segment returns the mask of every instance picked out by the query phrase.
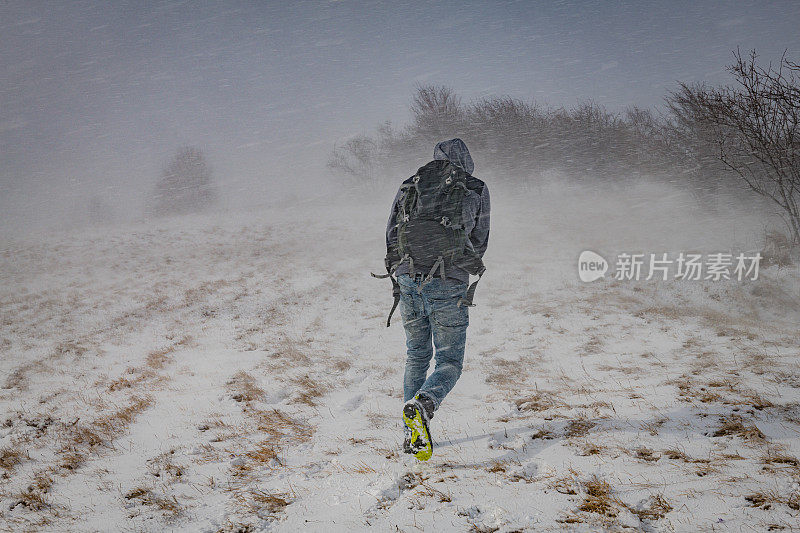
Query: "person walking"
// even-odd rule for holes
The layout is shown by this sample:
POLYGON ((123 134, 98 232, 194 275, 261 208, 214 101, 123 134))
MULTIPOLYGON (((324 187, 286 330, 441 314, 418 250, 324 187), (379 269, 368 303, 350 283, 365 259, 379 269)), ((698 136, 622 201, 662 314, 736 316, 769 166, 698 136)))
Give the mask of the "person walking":
POLYGON ((387 254, 385 260, 387 275, 377 277, 392 277, 395 301, 386 326, 399 302, 406 335, 407 354, 403 385, 404 451, 423 461, 431 458, 433 447, 429 426, 430 421, 461 375, 465 350, 469 313, 477 284, 485 269, 482 259, 488 245, 490 213, 489 191, 485 183, 472 175, 474 168, 473 160, 464 142, 457 138, 437 143, 432 161, 419 168, 416 174, 403 182, 394 199, 386 230, 387 254), (427 375, 435 351, 434 371, 427 375), (468 287, 470 275, 479 277, 468 287))

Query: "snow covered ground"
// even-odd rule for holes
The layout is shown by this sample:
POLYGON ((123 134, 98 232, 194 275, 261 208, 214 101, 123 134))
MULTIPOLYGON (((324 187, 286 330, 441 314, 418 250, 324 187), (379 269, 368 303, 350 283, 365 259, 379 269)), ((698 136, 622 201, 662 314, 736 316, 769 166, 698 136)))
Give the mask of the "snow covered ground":
POLYGON ((331 204, 323 199, 246 213, 194 216, 6 241, 0 246, 0 526, 3 530, 92 531, 563 531, 759 531, 800 529, 800 274, 796 268, 765 268, 757 281, 577 281, 578 252, 588 248, 610 256, 618 251, 758 250, 759 219, 734 208, 703 212, 682 191, 626 189, 614 200, 544 189, 521 193, 493 189, 493 219, 487 265, 471 314, 464 374, 433 420, 434 457, 422 465, 400 453, 404 336, 399 315, 390 329, 383 327, 391 300, 389 282, 368 276, 382 266, 382 232, 392 194, 331 204))

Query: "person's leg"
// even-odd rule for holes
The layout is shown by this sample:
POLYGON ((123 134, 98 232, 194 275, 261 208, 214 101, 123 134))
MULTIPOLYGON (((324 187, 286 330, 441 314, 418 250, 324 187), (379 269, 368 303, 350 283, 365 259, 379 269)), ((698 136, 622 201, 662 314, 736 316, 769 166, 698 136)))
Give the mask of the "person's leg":
POLYGON ((424 394, 432 400, 436 410, 461 376, 466 340, 466 330, 469 322, 467 307, 457 305, 458 300, 466 293, 466 284, 449 281, 440 282, 425 294, 430 305, 432 337, 436 350, 434 371, 425 381, 419 389, 419 394, 424 394))
POLYGON ((403 385, 405 402, 413 398, 425 381, 433 354, 432 337, 430 319, 426 311, 421 296, 417 291, 416 284, 407 276, 402 276, 398 281, 401 287, 401 304, 400 308, 406 335, 407 355, 403 385))

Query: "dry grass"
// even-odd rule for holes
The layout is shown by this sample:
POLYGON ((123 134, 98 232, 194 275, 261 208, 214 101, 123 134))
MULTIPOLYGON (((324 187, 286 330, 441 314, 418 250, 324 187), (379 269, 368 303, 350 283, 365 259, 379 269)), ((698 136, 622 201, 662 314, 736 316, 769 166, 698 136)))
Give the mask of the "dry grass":
POLYGON ((259 443, 254 450, 249 451, 245 454, 248 458, 257 463, 268 465, 279 461, 278 454, 273 443, 268 440, 266 440, 259 443))
POLYGON ((782 504, 787 506, 794 511, 800 510, 800 492, 794 492, 785 496, 774 490, 768 491, 760 491, 744 496, 745 500, 749 502, 751 506, 767 510, 771 509, 776 504, 782 504))
POLYGON ((536 412, 545 411, 558 405, 557 396, 553 393, 546 391, 536 391, 534 394, 518 399, 514 402, 518 411, 532 411, 536 412))
POLYGON ((321 397, 322 397, 327 388, 312 378, 307 374, 304 375, 293 379, 290 381, 296 386, 296 395, 293 401, 295 402, 304 404, 315 408, 318 404, 316 400, 321 397))
POLYGON ((605 481, 595 476, 581 484, 586 494, 584 500, 579 507, 580 511, 595 513, 608 517, 616 517, 619 511, 617 505, 619 503, 617 499, 611 495, 612 489, 610 485, 605 481))
POLYGON ((1 468, 7 471, 12 471, 14 467, 22 462, 24 455, 19 450, 8 447, 0 448, 0 468, 1 468))
POLYGON ((633 509, 628 506, 626 506, 632 513, 638 516, 640 520, 658 520, 664 518, 673 508, 665 498, 661 495, 654 495, 650 497, 647 505, 640 509, 633 509))
POLYGON ((503 473, 507 471, 507 463, 503 461, 495 461, 486 469, 488 472, 495 473, 503 473))
POLYGON ((640 460, 647 462, 654 462, 659 460, 660 456, 654 453, 652 449, 642 446, 629 452, 632 456, 640 460))
POLYGON ((586 419, 581 418, 570 420, 564 431, 566 437, 582 437, 587 435, 590 429, 596 426, 596 423, 586 419))
POLYGON ((69 471, 77 470, 86 460, 86 455, 82 453, 66 451, 62 451, 59 455, 59 460, 58 464, 59 468, 69 471))
POLYGON ((722 425, 711 435, 715 437, 726 436, 737 436, 747 441, 755 443, 761 443, 766 441, 764 434, 753 424, 746 423, 740 416, 736 415, 725 417, 721 417, 722 425))
POLYGON ((350 369, 352 365, 351 362, 345 359, 339 359, 334 361, 331 368, 337 372, 341 373, 345 372, 350 369))
POLYGON ((273 352, 269 356, 269 362, 267 365, 270 370, 284 371, 288 368, 295 368, 304 366, 309 367, 315 363, 310 356, 301 348, 309 348, 307 341, 293 338, 285 334, 273 352))
POLYGON ((55 346, 54 351, 56 356, 71 355, 77 358, 82 357, 88 350, 87 348, 78 342, 73 340, 69 340, 60 343, 55 346))
POLYGON ((605 448, 602 446, 594 442, 588 442, 588 441, 581 444, 580 451, 578 455, 584 456, 597 455, 601 454, 605 448))
POLYGON ((149 369, 140 370, 132 367, 126 369, 125 374, 110 382, 107 387, 109 391, 117 391, 136 387, 148 381, 154 381, 159 377, 153 370, 149 369))
POLYGON ((439 503, 448 503, 452 501, 451 495, 443 492, 422 481, 419 484, 417 493, 428 497, 436 499, 439 503))
POLYGON ((16 494, 13 497, 14 502, 10 505, 10 510, 12 510, 18 506, 21 506, 32 511, 42 511, 51 507, 51 503, 47 500, 45 492, 38 490, 33 486, 29 486, 26 490, 16 494))
POLYGON ((146 358, 146 362, 147 366, 154 370, 161 370, 173 359, 167 356, 168 354, 174 351, 174 347, 170 346, 161 350, 154 351, 149 353, 146 358))
POLYGON ((257 410, 253 409, 246 412, 256 421, 258 431, 265 432, 278 442, 282 444, 295 444, 308 441, 313 435, 314 431, 313 427, 303 422, 289 416, 276 409, 266 410, 257 410))
POLYGON ((575 477, 571 476, 567 476, 563 477, 557 478, 548 483, 548 487, 562 494, 569 495, 573 495, 577 494, 575 477))
POLYGON ((526 365, 524 361, 518 360, 508 360, 500 358, 494 358, 484 367, 486 374, 485 382, 501 389, 505 389, 518 390, 519 384, 527 379, 526 365))
POLYGON ((63 436, 64 441, 59 453, 60 467, 66 470, 73 471, 80 467, 85 461, 89 449, 101 446, 110 446, 114 440, 125 432, 138 415, 152 405, 152 398, 135 396, 130 398, 130 403, 125 407, 109 414, 98 418, 86 425, 78 424, 66 427, 63 436))
POLYGON ((662 451, 663 455, 672 460, 682 460, 687 462, 691 461, 690 457, 683 451, 676 448, 670 448, 662 451))
POLYGON ((640 424, 640 428, 646 431, 653 436, 657 436, 661 427, 670 419, 662 417, 650 422, 643 422, 640 424))
POLYGON ((125 407, 115 412, 97 419, 93 422, 92 427, 97 433, 101 435, 107 440, 111 440, 116 437, 125 432, 130 425, 135 419, 137 415, 149 408, 153 402, 152 398, 148 396, 135 396, 130 399, 131 403, 125 407))
POLYGON ((361 461, 352 467, 351 471, 355 473, 362 474, 372 474, 377 472, 376 469, 365 462, 361 461))
POLYGON ((252 501, 259 510, 265 510, 273 515, 284 510, 291 502, 286 494, 271 494, 255 489, 251 489, 250 494, 252 501))
POLYGON ((53 483, 53 479, 50 473, 46 471, 36 472, 34 477, 25 490, 13 496, 13 502, 10 507, 10 511, 19 505, 29 510, 37 512, 48 509, 53 514, 58 514, 55 508, 47 499, 47 495, 53 483))
POLYGON ((144 505, 151 506, 161 511, 170 518, 174 518, 180 515, 182 511, 181 506, 175 497, 167 498, 155 494, 149 489, 140 487, 131 490, 124 495, 125 499, 130 500, 138 500, 144 505))
POLYGON ((227 384, 230 391, 232 399, 238 402, 251 402, 263 399, 266 395, 263 389, 257 386, 254 378, 249 374, 243 371, 239 371, 229 380, 227 384))
POLYGON ((542 428, 532 435, 531 438, 533 440, 537 439, 548 440, 553 440, 556 436, 550 429, 542 428))
POLYGON ((788 465, 792 467, 800 467, 800 461, 797 457, 786 454, 780 453, 773 453, 769 450, 767 454, 762 459, 762 463, 770 465, 778 464, 779 465, 788 465))

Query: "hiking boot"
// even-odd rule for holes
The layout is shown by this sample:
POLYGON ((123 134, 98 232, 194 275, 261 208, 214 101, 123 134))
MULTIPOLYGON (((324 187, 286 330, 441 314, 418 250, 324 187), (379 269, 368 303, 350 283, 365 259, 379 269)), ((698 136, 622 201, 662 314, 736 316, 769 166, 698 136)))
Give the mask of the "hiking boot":
POLYGON ((407 427, 411 429, 411 437, 409 440, 409 445, 410 453, 414 454, 417 459, 422 461, 427 460, 432 456, 432 440, 429 433, 428 422, 432 418, 434 409, 433 401, 428 397, 423 394, 418 394, 412 399, 405 403, 403 409, 403 419, 407 427))
POLYGON ((415 454, 417 450, 414 449, 411 444, 412 440, 412 429, 404 423, 404 435, 403 448, 403 452, 407 454, 415 454))

